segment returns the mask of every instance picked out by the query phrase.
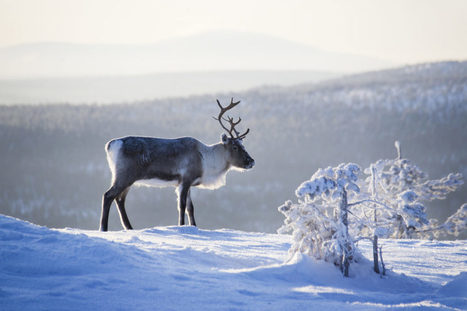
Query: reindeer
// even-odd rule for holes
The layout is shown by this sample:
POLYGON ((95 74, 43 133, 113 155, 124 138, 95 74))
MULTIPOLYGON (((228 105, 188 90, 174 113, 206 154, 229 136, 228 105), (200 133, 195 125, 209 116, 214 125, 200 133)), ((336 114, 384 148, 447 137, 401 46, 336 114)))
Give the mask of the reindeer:
POLYGON ((190 190, 192 186, 201 188, 216 189, 225 185, 225 176, 230 169, 244 170, 251 169, 255 163, 241 143, 249 132, 249 128, 241 135, 235 128, 241 121, 241 117, 235 122, 233 118, 223 115, 241 102, 234 102, 232 98, 230 104, 224 108, 217 99, 220 110, 218 117, 213 117, 230 136, 229 138, 225 133, 221 135, 221 142, 211 145, 206 145, 192 137, 186 137, 170 139, 130 136, 111 140, 106 145, 107 160, 112 174, 111 188, 103 195, 100 227, 100 231, 107 231, 109 211, 112 203, 115 200, 123 227, 128 230, 132 229, 131 225, 125 210, 125 199, 132 184, 159 187, 171 186, 176 187, 179 214, 178 225, 185 225, 185 211, 187 211, 190 225, 195 226, 194 209, 190 190), (228 122, 228 126, 223 122, 228 122))

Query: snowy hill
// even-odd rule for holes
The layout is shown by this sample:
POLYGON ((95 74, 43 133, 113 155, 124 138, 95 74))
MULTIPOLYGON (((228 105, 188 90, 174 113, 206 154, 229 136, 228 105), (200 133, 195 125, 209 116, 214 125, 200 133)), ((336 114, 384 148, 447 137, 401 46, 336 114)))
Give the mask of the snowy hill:
MULTIPOLYGON (((82 229, 94 229, 98 226, 102 196, 110 182, 110 173, 105 157, 104 144, 114 137, 129 135, 168 137, 193 136, 208 144, 219 142, 220 126, 212 117, 218 113, 216 97, 224 103, 232 96, 243 101, 238 107, 238 114, 243 120, 241 125, 252 129, 244 144, 257 163, 253 170, 244 174, 233 173, 228 175, 226 186, 215 191, 201 190, 193 194, 200 226, 211 229, 227 227, 247 231, 275 232, 284 220, 276 208, 292 197, 297 186, 312 175, 317 169, 344 162, 353 162, 365 167, 376 160, 396 157, 394 141, 400 139, 405 155, 433 178, 439 178, 451 172, 459 172, 467 177, 467 62, 441 62, 400 68, 351 76, 326 82, 290 87, 267 87, 241 92, 153 100, 104 106, 78 105, 0 106, 0 187, 0 213, 17 217, 50 227, 78 227, 82 229)), ((172 189, 135 188, 128 195, 128 214, 136 229, 176 224, 176 198, 172 189)), ((443 201, 435 201, 427 207, 429 216, 442 222, 467 201, 467 184, 443 201)), ((110 230, 121 230, 121 225, 116 210, 111 209, 110 230)))
MULTIPOLYGON (((383 241, 387 265, 391 270, 388 276, 381 278, 372 272, 370 262, 364 262, 351 266, 351 277, 345 280, 335 266, 305 258, 295 258, 287 262, 290 237, 285 235, 243 232, 223 229, 210 231, 191 227, 159 227, 143 230, 112 232, 105 233, 74 229, 50 229, 5 216, 0 216, 0 304, 2 310, 233 310, 355 310, 409 309, 454 310, 467 308, 467 241, 435 242, 411 240, 383 241)), ((370 247, 364 244, 365 256, 369 257, 370 247)))

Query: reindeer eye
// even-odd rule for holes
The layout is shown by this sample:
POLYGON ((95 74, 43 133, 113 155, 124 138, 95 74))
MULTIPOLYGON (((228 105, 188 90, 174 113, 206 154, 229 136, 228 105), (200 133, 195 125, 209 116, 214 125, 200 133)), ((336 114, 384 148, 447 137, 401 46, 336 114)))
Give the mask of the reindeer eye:
POLYGON ((238 151, 238 147, 234 145, 233 148, 234 151, 238 151))

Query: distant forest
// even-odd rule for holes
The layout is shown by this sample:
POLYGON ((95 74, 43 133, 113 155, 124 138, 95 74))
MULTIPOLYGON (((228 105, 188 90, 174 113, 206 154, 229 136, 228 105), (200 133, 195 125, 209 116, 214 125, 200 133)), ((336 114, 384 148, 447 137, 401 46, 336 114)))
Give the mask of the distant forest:
MULTIPOLYGON (((193 136, 208 144, 219 142, 222 130, 212 117, 218 114, 216 98, 225 104, 233 97, 243 102, 231 113, 242 118, 241 129, 251 128, 244 144, 257 163, 254 170, 243 173, 231 172, 227 177, 227 186, 214 191, 196 190, 192 194, 199 226, 203 228, 230 228, 251 231, 274 232, 284 220, 276 208, 293 197, 295 188, 321 167, 334 166, 342 162, 354 162, 364 166, 379 159, 396 157, 395 140, 401 141, 403 156, 414 161, 434 179, 459 171, 467 178, 467 62, 442 62, 349 76, 324 82, 288 87, 265 87, 239 93, 227 93, 106 105, 64 105, 0 106, 0 213, 17 217, 52 227, 98 228, 102 195, 109 186, 110 176, 103 145, 112 138, 129 135, 165 137, 193 136)), ((175 225, 177 221, 176 198, 172 188, 161 189, 133 187, 128 196, 127 209, 131 221, 135 228, 151 227, 157 225, 175 225)), ((467 185, 445 199, 429 206, 428 215, 442 221, 467 201, 467 185)), ((111 208, 110 230, 121 230, 116 208, 111 208)))

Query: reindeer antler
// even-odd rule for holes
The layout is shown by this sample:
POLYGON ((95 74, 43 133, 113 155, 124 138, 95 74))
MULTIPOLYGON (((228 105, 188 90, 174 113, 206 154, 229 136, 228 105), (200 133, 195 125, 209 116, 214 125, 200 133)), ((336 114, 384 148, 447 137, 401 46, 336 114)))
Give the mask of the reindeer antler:
POLYGON ((241 122, 241 118, 239 116, 238 121, 235 122, 233 118, 229 116, 226 117, 228 118, 223 117, 224 113, 233 108, 240 103, 240 101, 236 102, 233 102, 233 98, 231 98, 231 101, 229 105, 225 107, 223 107, 220 103, 218 99, 216 99, 218 105, 221 110, 217 118, 213 117, 216 120, 218 120, 222 128, 228 132, 231 137, 231 138, 238 139, 242 139, 249 133, 249 129, 245 132, 239 136, 239 132, 235 129, 235 126, 239 124, 241 122), (223 124, 222 120, 229 122, 230 126, 230 130, 223 124), (235 136, 233 134, 234 132, 235 136))

